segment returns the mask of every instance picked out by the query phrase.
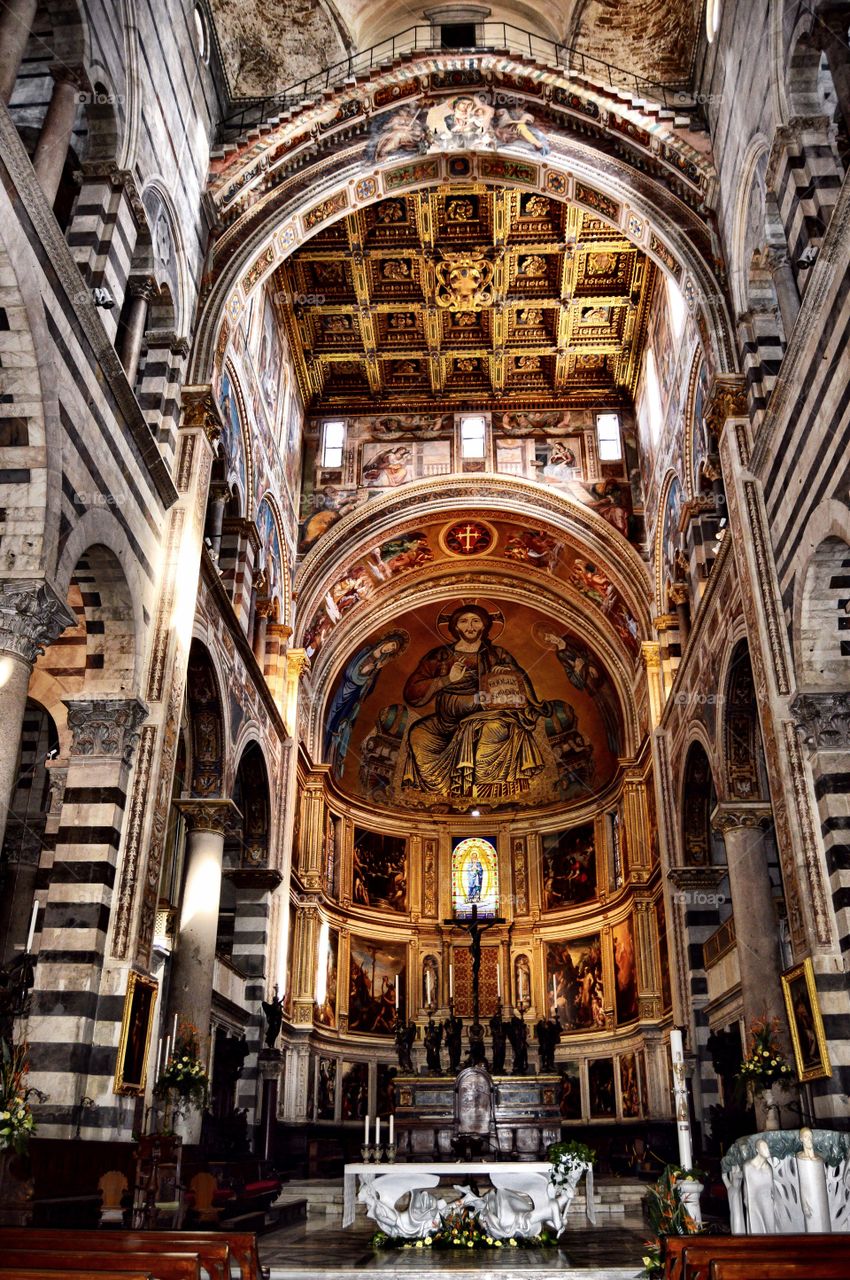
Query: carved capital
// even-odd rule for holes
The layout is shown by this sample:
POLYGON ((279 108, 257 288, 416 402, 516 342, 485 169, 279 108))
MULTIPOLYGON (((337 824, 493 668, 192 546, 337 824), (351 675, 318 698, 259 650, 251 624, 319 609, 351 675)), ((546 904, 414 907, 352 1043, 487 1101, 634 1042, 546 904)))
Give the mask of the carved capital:
POLYGON ((727 867, 723 866, 671 867, 667 874, 667 878, 679 891, 714 890, 719 886, 727 872, 727 867))
POLYGON ((771 825, 773 818, 771 805, 761 803, 736 802, 731 804, 718 804, 711 816, 711 827, 724 835, 732 831, 742 829, 758 829, 771 825))
POLYGON ((140 298, 149 303, 158 293, 158 288, 153 277, 146 276, 130 280, 128 287, 128 291, 132 298, 140 298))
POLYGON ((306 650, 293 648, 288 650, 286 654, 287 668, 287 678, 297 681, 305 674, 309 672, 311 667, 311 662, 306 650))
POLYGON ((138 730, 148 714, 148 707, 138 699, 103 698, 99 699, 70 698, 63 700, 68 710, 68 723, 72 737, 72 756, 119 759, 129 766, 139 737, 138 730))
POLYGON ((211 832, 225 836, 240 826, 242 821, 242 814, 231 799, 200 799, 175 800, 175 805, 185 818, 190 832, 203 831, 211 832))
POLYGON ((793 701, 790 708, 795 720, 795 727, 803 743, 811 749, 822 751, 845 751, 850 749, 850 691, 829 690, 816 693, 800 693, 793 701))
POLYGON ((688 604, 690 597, 690 593, 688 585, 682 582, 675 582, 669 588, 668 593, 671 600, 676 606, 688 604))
POLYGON ((641 644, 641 655, 644 665, 647 670, 659 671, 661 668, 661 663, 660 648, 657 642, 651 641, 643 641, 641 644))
POLYGON ((14 655, 32 666, 39 654, 68 627, 76 627, 78 621, 75 615, 47 583, 30 580, 12 580, 0 583, 0 652, 14 655))
POLYGON ((709 431, 716 436, 720 435, 728 418, 748 418, 747 390, 745 378, 740 375, 718 375, 714 379, 710 389, 704 414, 704 420, 709 431))
POLYGON ((183 386, 181 394, 182 410, 181 429, 189 430, 202 429, 214 452, 216 450, 223 431, 223 423, 219 407, 214 396, 210 385, 183 386))

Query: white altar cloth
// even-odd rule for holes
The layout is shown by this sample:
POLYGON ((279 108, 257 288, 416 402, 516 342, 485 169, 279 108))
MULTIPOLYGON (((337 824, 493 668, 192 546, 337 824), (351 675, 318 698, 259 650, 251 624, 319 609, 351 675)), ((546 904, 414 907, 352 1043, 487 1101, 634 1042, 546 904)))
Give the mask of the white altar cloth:
MULTIPOLYGON (((344 1171, 343 1227, 352 1226, 355 1220, 357 1181, 370 1183, 380 1198, 393 1205, 406 1193, 417 1189, 434 1187, 434 1174, 455 1184, 462 1182, 468 1175, 489 1176, 494 1187, 513 1189, 527 1194, 529 1183, 537 1183, 541 1193, 547 1187, 552 1167, 549 1161, 535 1162, 518 1161, 510 1162, 460 1162, 405 1163, 391 1164, 363 1163, 345 1164, 344 1171)), ((593 1194, 593 1167, 586 1172, 586 1209, 588 1220, 595 1224, 596 1216, 593 1194)))

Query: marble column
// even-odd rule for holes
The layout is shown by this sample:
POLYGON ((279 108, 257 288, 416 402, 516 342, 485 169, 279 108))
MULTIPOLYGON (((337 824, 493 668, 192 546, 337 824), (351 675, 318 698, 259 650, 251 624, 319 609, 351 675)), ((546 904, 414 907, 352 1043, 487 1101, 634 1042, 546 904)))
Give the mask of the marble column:
POLYGON ((680 645, 683 651, 687 643, 690 632, 690 593, 686 583, 680 582, 672 585, 669 592, 670 598, 675 606, 680 636, 680 645))
POLYGON ((229 487, 223 482, 213 482, 210 486, 210 502, 208 532, 210 544, 210 556, 218 563, 221 549, 224 515, 229 496, 229 487))
POLYGON ((8 103, 12 95, 38 6, 38 0, 6 0, 0 11, 0 95, 4 103, 8 103))
POLYGON ((69 149, 78 107, 81 87, 83 80, 79 72, 60 66, 51 68, 54 79, 53 91, 37 142, 32 163, 48 204, 52 206, 57 194, 69 149))
POLYGON ((199 798, 178 801, 177 806, 186 819, 188 829, 185 878, 171 981, 170 1016, 181 1015, 198 1027, 201 1060, 208 1061, 212 990, 225 838, 232 826, 242 822, 240 811, 230 799, 199 798))
POLYGON ((14 580, 0 583, 0 724, 3 728, 0 737, 0 848, 4 837, 8 810, 17 777, 21 733, 30 677, 37 656, 67 628, 77 625, 77 618, 47 583, 30 580, 14 580))
POLYGON ((256 602, 255 611, 255 619, 253 641, 253 651, 261 670, 265 671, 266 640, 268 624, 274 610, 274 601, 267 599, 261 599, 256 602))
POLYGON ((137 377, 143 341, 147 325, 149 304, 156 291, 155 281, 151 277, 131 282, 128 290, 131 296, 131 301, 123 334, 118 353, 128 381, 132 387, 137 377))
POLYGON ((767 264, 770 271, 782 319, 786 345, 790 340, 800 308, 800 297, 792 266, 788 254, 785 250, 772 248, 768 251, 767 264))
POLYGON ((778 936, 779 932, 768 865, 765 831, 772 823, 771 806, 761 803, 730 802, 719 804, 710 818, 713 829, 722 833, 726 848, 728 876, 735 919, 744 1016, 748 1024, 765 1013, 784 1022, 784 1006, 779 977, 782 968, 778 936))

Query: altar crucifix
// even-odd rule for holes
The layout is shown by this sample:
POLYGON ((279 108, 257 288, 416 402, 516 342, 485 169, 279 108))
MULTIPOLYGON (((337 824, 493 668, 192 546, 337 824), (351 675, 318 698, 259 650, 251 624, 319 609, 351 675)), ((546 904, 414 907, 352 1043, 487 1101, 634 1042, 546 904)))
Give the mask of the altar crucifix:
POLYGON ((469 948, 472 959, 472 985, 473 1021, 469 1030, 470 1052, 473 1062, 483 1061, 483 1047, 484 1029, 480 1022, 480 990, 479 985, 482 951, 482 936, 489 928, 506 923, 505 918, 493 916, 482 920, 478 917, 477 904, 473 903, 471 909, 471 916, 467 919, 450 918, 443 922, 448 926, 467 929, 471 939, 469 948))

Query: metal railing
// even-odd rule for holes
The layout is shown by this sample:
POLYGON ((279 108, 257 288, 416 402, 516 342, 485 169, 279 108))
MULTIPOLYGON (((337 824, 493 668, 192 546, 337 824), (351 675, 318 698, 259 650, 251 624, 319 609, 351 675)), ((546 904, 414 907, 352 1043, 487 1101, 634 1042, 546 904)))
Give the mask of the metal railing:
POLYGON ((729 951, 736 945, 736 936, 734 916, 730 916, 717 930, 703 942, 703 964, 705 969, 712 968, 729 951))
POLYGON ((339 61, 267 97, 246 99, 220 123, 220 142, 233 141, 246 131, 295 108, 350 79, 367 75, 374 70, 399 58, 420 53, 440 53, 452 55, 472 69, 478 55, 496 52, 504 52, 530 57, 543 64, 587 79, 607 90, 626 93, 670 109, 686 111, 693 106, 688 82, 666 84, 643 78, 627 70, 569 46, 503 22, 476 23, 477 41, 476 46, 465 49, 447 48, 440 43, 440 28, 429 24, 415 25, 364 50, 339 61))

